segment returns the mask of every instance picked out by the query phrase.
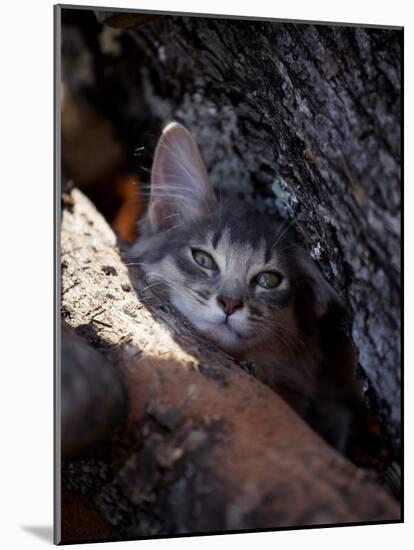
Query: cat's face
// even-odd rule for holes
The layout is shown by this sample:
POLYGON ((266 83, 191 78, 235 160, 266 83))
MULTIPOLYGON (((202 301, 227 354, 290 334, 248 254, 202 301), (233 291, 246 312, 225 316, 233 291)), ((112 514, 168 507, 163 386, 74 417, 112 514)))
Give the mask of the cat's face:
POLYGON ((257 214, 236 201, 226 200, 221 202, 221 217, 218 204, 212 204, 212 213, 199 220, 187 221, 173 231, 161 233, 156 239, 151 239, 150 249, 140 254, 149 284, 163 282, 159 289, 168 291, 168 298, 174 305, 202 334, 230 352, 237 353, 261 340, 266 340, 276 330, 278 321, 282 332, 289 316, 288 309, 293 304, 294 286, 290 257, 283 252, 291 246, 283 234, 284 227, 272 223, 271 219, 257 219, 257 214), (283 238, 274 246, 279 237, 283 238))
POLYGON ((306 255, 292 242, 287 225, 276 224, 271 217, 260 214, 245 204, 233 199, 217 200, 212 191, 198 150, 189 133, 179 125, 173 124, 166 128, 157 147, 153 166, 151 196, 147 215, 141 226, 141 235, 132 251, 132 257, 140 263, 150 285, 164 293, 177 309, 205 336, 230 353, 241 354, 246 350, 278 338, 287 342, 297 337, 298 328, 295 313, 295 301, 300 283, 306 280, 314 281, 314 298, 321 308, 331 298, 316 267, 306 255))

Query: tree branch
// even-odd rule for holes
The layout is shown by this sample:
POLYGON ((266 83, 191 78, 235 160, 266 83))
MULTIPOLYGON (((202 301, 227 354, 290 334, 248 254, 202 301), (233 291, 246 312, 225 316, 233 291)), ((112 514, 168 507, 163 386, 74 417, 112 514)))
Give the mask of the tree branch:
POLYGON ((137 537, 164 534, 387 520, 397 520, 400 516, 399 506, 366 473, 356 468, 322 441, 288 406, 281 398, 242 369, 229 357, 201 338, 164 302, 145 286, 134 266, 126 266, 122 261, 115 236, 91 203, 79 191, 73 190, 73 208, 64 210, 62 225, 62 306, 67 324, 93 348, 115 363, 126 379, 129 395, 129 413, 123 429, 113 436, 107 447, 91 458, 66 462, 63 470, 66 482, 90 499, 120 537, 137 537), (134 289, 129 270, 134 270, 134 289))

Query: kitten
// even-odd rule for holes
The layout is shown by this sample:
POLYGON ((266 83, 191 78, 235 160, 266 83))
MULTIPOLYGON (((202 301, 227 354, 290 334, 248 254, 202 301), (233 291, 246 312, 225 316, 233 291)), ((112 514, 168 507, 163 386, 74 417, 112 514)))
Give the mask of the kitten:
POLYGON ((296 244, 287 224, 281 224, 235 198, 217 199, 210 184, 200 153, 190 133, 181 125, 172 122, 164 130, 156 148, 151 177, 151 192, 147 212, 140 224, 140 236, 128 255, 141 265, 149 284, 164 295, 191 323, 201 334, 238 359, 251 361, 255 364, 257 377, 276 391, 301 415, 317 424, 320 431, 337 446, 342 447, 350 417, 346 407, 339 404, 341 396, 352 385, 354 360, 348 337, 332 326, 339 326, 344 310, 340 298, 324 278, 307 253, 296 244), (339 356, 333 340, 347 360, 339 365, 334 364, 339 356), (325 324, 328 351, 324 351, 322 328, 325 324))

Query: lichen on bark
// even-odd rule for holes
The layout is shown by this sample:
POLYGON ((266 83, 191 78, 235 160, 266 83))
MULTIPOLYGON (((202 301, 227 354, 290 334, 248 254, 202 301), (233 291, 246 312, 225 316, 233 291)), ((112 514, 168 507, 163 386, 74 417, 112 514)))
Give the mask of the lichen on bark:
MULTIPOLYGON (((259 207, 288 220, 294 220, 294 227, 329 281, 345 299, 353 319, 352 333, 369 402, 379 412, 397 453, 400 446, 401 276, 400 240, 401 236, 401 76, 402 29, 354 27, 195 17, 165 16, 141 17, 106 13, 99 16, 99 23, 83 27, 83 46, 94 60, 93 85, 90 80, 84 85, 87 95, 113 123, 118 135, 131 149, 145 147, 145 154, 135 162, 139 172, 141 162, 149 169, 153 150, 163 124, 174 118, 189 127, 199 145, 214 185, 224 191, 237 192, 259 207), (123 32, 115 38, 121 46, 117 54, 107 55, 100 50, 98 38, 106 26, 114 25, 123 32)), ((142 182, 148 183, 148 171, 141 171, 142 182)), ((79 80, 73 79, 74 88, 79 89, 79 80)))

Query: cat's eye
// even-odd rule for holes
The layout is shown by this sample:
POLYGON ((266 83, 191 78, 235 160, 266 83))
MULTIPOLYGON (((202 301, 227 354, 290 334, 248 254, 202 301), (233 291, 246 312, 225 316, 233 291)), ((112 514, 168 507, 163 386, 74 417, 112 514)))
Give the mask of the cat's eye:
POLYGON ((282 276, 275 272, 262 272, 257 275, 255 279, 256 283, 260 286, 266 289, 270 289, 279 286, 282 280, 282 276))
POLYGON ((192 254, 194 259, 196 263, 205 269, 212 270, 216 270, 217 266, 214 260, 211 255, 203 251, 195 249, 192 249, 192 254))

